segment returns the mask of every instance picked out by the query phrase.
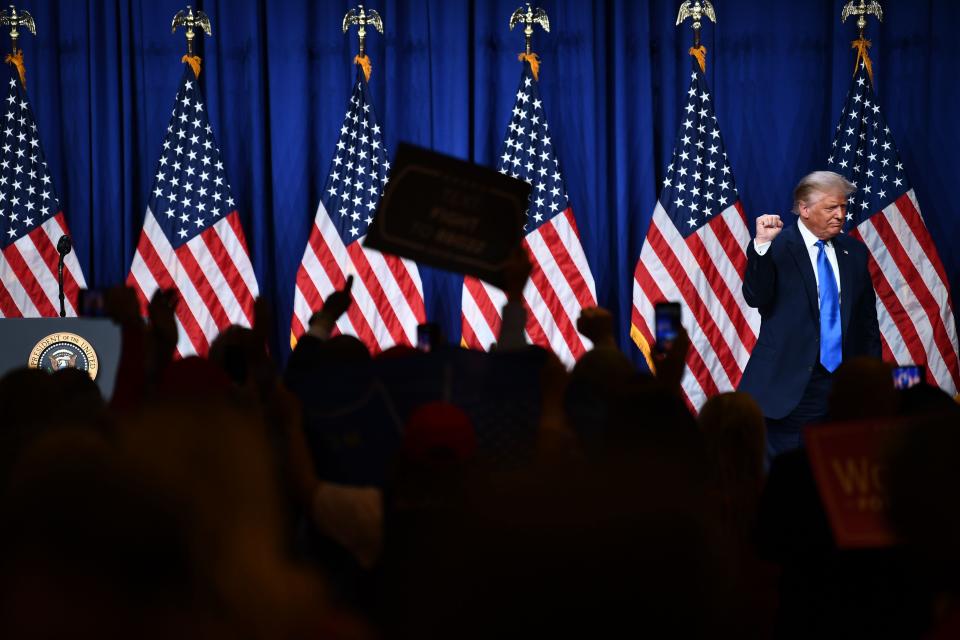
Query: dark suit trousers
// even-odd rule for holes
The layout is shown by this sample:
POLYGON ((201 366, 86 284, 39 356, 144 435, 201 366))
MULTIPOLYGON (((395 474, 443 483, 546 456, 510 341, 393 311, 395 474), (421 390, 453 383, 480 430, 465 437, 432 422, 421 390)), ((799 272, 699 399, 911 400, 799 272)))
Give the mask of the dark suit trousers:
POLYGON ((801 447, 801 431, 804 426, 822 421, 827 416, 828 398, 832 384, 832 374, 818 363, 813 369, 810 379, 798 404, 791 413, 780 419, 766 418, 767 434, 767 457, 768 463, 780 453, 801 447))

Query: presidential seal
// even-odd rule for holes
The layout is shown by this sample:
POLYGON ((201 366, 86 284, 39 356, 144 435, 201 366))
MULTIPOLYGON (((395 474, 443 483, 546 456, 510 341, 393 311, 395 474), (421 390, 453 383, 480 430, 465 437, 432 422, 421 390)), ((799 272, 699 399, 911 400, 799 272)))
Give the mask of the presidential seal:
POLYGON ((96 379, 99 367, 97 355, 91 344, 79 335, 67 332, 61 332, 48 335, 39 341, 32 350, 27 363, 30 368, 41 369, 50 373, 67 368, 74 368, 87 372, 91 379, 96 379))

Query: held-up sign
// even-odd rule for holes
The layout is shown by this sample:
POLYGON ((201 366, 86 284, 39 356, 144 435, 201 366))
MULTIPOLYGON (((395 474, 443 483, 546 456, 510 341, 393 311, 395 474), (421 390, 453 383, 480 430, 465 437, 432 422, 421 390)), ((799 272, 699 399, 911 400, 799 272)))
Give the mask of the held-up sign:
POLYGON ((527 183, 501 174, 493 170, 407 144, 401 144, 391 169, 391 176, 363 246, 411 259, 419 263, 474 276, 502 288, 501 269, 521 242, 531 188, 527 183))
POLYGON ((885 518, 886 500, 883 484, 884 468, 883 454, 888 440, 900 427, 894 422, 861 422, 806 427, 804 438, 813 474, 838 548, 862 548, 890 546, 894 541, 894 536, 885 518))

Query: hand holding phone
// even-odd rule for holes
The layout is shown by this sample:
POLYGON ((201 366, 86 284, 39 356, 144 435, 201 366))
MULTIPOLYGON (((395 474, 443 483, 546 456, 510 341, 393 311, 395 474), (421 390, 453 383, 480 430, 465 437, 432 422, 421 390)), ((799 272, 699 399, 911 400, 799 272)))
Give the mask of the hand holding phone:
POLYGON ((439 346, 440 329, 438 323, 420 323, 417 328, 417 349, 426 353, 430 352, 439 346))
POLYGON ((106 301, 106 291, 102 289, 79 289, 77 296, 77 315, 81 317, 105 317, 107 314, 106 301))
POLYGON ((894 385, 895 389, 906 389, 922 382, 925 378, 925 365, 920 365, 911 364, 907 365, 894 367, 892 372, 894 385))
POLYGON ((654 316, 655 338, 655 350, 659 353, 666 353, 678 338, 681 327, 681 305, 677 302, 663 302, 655 304, 654 316))

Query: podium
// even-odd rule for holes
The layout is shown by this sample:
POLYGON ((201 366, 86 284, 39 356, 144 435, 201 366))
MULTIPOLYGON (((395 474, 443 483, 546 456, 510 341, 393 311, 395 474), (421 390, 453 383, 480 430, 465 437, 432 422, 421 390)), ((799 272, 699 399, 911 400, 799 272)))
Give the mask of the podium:
POLYGON ((0 320, 0 376, 14 369, 30 366, 50 371, 67 367, 80 368, 90 373, 99 387, 105 399, 109 399, 113 393, 121 347, 121 330, 111 320, 103 318, 34 318, 24 319, 6 318, 0 320))

